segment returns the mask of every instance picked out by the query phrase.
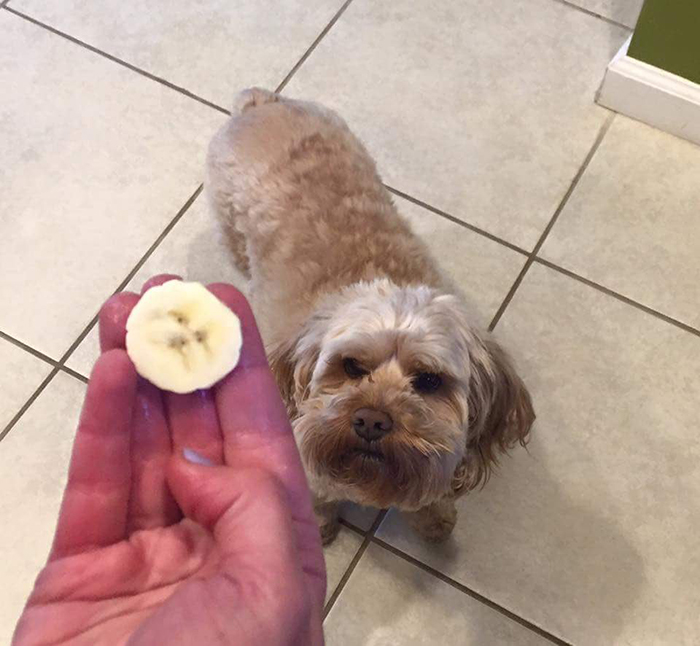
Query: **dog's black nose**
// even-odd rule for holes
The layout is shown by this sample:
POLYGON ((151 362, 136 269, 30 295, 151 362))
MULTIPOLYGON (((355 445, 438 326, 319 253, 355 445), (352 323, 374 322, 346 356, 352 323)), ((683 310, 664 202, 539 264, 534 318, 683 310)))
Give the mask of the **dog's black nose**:
POLYGON ((364 439, 370 442, 379 439, 393 428, 393 420, 387 413, 373 409, 365 408, 356 410, 353 416, 353 426, 356 433, 364 439))

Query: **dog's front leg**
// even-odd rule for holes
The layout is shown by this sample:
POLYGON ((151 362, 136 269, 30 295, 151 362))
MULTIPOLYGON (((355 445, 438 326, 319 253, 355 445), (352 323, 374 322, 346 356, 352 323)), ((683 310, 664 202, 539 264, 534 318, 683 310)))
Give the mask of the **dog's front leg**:
POLYGON ((328 545, 335 539, 340 529, 339 516, 339 504, 337 501, 331 502, 322 502, 317 499, 314 502, 314 509, 320 532, 323 546, 328 545))
POLYGON ((411 527, 424 539, 431 542, 441 542, 447 539, 452 532, 456 523, 457 513, 453 497, 447 496, 414 512, 407 512, 406 517, 411 527))

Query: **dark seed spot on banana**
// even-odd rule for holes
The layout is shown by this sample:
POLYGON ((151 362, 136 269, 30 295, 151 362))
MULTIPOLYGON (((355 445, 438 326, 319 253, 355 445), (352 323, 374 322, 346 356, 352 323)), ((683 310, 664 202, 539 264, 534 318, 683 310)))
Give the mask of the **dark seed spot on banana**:
POLYGON ((176 322, 181 325, 186 325, 188 322, 187 318, 182 314, 176 311, 172 311, 168 313, 174 318, 175 318, 176 322))
POLYGON ((194 337, 195 335, 195 340, 200 343, 204 342, 207 338, 207 336, 206 332, 199 330, 195 332, 194 337))
POLYGON ((177 336, 169 339, 169 346, 176 349, 182 349, 187 344, 187 340, 181 336, 177 336))

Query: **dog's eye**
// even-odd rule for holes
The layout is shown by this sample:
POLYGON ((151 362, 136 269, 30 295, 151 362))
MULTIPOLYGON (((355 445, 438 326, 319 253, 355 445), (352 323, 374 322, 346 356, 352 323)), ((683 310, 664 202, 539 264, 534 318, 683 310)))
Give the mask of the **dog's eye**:
POLYGON ((442 379, 439 375, 434 373, 422 372, 415 376, 413 383, 415 389, 422 393, 428 394, 436 392, 442 384, 442 379))
POLYGON ((343 361, 343 366, 345 371, 348 376, 354 379, 360 378, 368 374, 368 371, 361 367, 356 359, 352 358, 345 358, 343 361))

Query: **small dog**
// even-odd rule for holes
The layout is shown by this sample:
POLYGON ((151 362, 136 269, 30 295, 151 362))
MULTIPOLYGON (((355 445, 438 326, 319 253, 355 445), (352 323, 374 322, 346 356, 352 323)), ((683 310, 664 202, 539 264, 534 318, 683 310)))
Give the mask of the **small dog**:
POLYGON ((412 526, 428 541, 446 539, 456 522, 455 498, 486 480, 500 453, 518 443, 524 445, 535 417, 528 392, 499 346, 469 325, 464 303, 395 207, 366 149, 337 114, 316 104, 290 100, 259 88, 240 93, 230 119, 209 144, 206 185, 211 203, 222 224, 239 269, 249 277, 253 302, 268 346, 270 362, 287 405, 316 506, 323 541, 328 544, 338 532, 338 503, 346 500, 380 508, 393 506, 407 512, 412 526))

